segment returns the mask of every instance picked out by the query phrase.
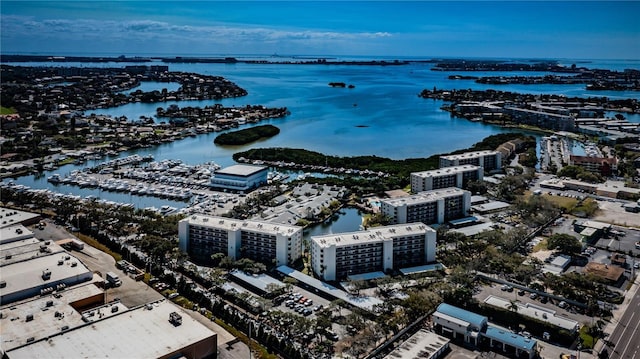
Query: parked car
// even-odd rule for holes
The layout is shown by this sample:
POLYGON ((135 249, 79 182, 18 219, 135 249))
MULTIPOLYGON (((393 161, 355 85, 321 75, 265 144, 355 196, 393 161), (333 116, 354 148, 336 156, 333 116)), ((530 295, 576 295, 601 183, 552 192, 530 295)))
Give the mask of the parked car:
POLYGON ((535 293, 531 293, 529 297, 531 298, 529 299, 534 299, 534 300, 536 299, 538 295, 535 293))
POLYGON ((566 308, 568 306, 566 302, 564 301, 562 301, 557 305, 561 308, 566 308))

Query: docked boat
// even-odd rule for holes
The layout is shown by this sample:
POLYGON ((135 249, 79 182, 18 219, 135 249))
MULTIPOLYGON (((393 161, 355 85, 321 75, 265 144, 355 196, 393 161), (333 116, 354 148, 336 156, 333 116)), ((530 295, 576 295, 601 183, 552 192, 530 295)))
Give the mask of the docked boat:
POLYGON ((47 178, 47 181, 51 183, 59 183, 61 182, 61 178, 59 174, 55 173, 47 178))

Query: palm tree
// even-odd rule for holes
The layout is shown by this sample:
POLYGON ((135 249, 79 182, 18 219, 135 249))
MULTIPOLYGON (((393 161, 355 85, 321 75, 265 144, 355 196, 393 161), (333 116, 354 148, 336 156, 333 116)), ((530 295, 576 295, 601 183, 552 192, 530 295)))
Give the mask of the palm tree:
POLYGON ((517 313, 519 309, 519 307, 516 300, 511 300, 507 308, 511 311, 515 313, 517 313))

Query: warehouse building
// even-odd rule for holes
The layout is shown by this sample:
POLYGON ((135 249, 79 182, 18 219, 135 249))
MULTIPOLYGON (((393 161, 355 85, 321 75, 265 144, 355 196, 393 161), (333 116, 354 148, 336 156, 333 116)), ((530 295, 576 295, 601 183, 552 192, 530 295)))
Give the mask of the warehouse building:
POLYGON ((75 357, 94 358, 108 357, 119 358, 185 358, 190 359, 213 358, 217 357, 217 335, 190 316, 179 307, 164 300, 126 310, 113 310, 108 308, 120 308, 111 304, 97 309, 108 314, 100 318, 94 314, 96 319, 76 327, 64 328, 55 334, 39 339, 32 338, 28 343, 5 352, 9 359, 32 358, 71 358, 75 357))

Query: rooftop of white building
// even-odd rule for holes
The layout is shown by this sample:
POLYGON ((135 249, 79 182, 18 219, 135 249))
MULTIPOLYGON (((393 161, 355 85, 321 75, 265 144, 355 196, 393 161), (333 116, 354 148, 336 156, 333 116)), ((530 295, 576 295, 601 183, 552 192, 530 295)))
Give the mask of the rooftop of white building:
POLYGON ((237 164, 221 169, 215 171, 215 174, 233 175, 238 176, 245 176, 247 177, 268 168, 264 166, 247 165, 241 164, 237 164))
POLYGON ((0 266, 4 266, 38 257, 64 252, 63 248, 52 241, 41 241, 33 237, 3 244, 0 244, 0 266))
POLYGON ((90 283, 71 288, 53 295, 48 295, 6 305, 0 307, 2 314, 0 318, 0 334, 2 338, 4 350, 10 350, 26 343, 28 337, 36 340, 60 333, 63 328, 73 328, 84 324, 82 317, 72 306, 73 302, 98 295, 103 295, 103 291, 94 284, 90 283), (32 320, 26 321, 27 315, 32 315, 32 320))
POLYGON ((40 215, 4 207, 0 207, 0 228, 17 224, 30 220, 37 218, 40 215))
POLYGON ((14 224, 9 226, 0 227, 0 245, 28 238, 33 237, 33 232, 21 224, 14 224))
POLYGON ((78 259, 69 255, 42 253, 42 256, 25 261, 4 265, 0 271, 0 280, 6 282, 6 286, 2 292, 2 297, 15 293, 42 286, 47 283, 53 283, 71 278, 76 278, 78 279, 91 273, 87 267, 78 259), (50 270, 51 274, 48 280, 43 280, 43 271, 50 270), (61 258, 63 261, 62 265, 57 264, 61 258))
POLYGON ((482 151, 477 151, 467 152, 459 154, 448 155, 440 156, 440 158, 443 158, 449 160, 464 159, 480 157, 481 156, 494 155, 499 153, 498 151, 484 150, 482 151))
POLYGON ((382 203, 386 203, 395 207, 403 205, 410 205, 431 202, 444 198, 462 196, 466 191, 458 188, 452 187, 448 188, 440 189, 421 192, 409 196, 389 199, 385 199, 381 200, 382 203))
MULTIPOLYGON (((554 310, 539 306, 529 303, 523 304, 519 302, 515 302, 518 307, 517 313, 540 321, 545 322, 569 331, 574 332, 578 327, 580 323, 571 319, 556 315, 556 311, 554 310)), ((484 302, 489 305, 506 309, 511 305, 511 301, 506 299, 491 295, 486 298, 484 302)))
POLYGON ((183 220, 192 225, 230 230, 242 230, 261 233, 266 233, 274 235, 280 234, 286 236, 291 236, 298 232, 302 232, 302 227, 276 223, 250 220, 240 220, 223 217, 219 217, 199 215, 192 215, 183 220))
POLYGON ((411 235, 423 235, 429 232, 436 232, 432 228, 420 222, 415 223, 403 224, 376 227, 363 231, 350 232, 318 236, 312 236, 312 240, 320 246, 324 248, 332 246, 348 246, 356 244, 363 244, 368 243, 381 242, 386 239, 411 235))
POLYGON ((143 306, 119 313, 84 325, 10 351, 6 354, 12 358, 70 358, 74 357, 93 358, 103 357, 107 355, 114 358, 159 358, 178 351, 185 347, 212 337, 216 334, 194 319, 177 306, 165 300, 161 300, 148 306, 143 306), (177 312, 182 318, 182 325, 174 326, 169 320, 171 312, 177 312))
POLYGON ((482 167, 471 165, 463 165, 461 166, 455 166, 442 168, 438 169, 419 172, 414 172, 410 174, 414 176, 418 176, 423 178, 434 177, 439 177, 439 176, 455 174, 465 172, 476 171, 482 167))
POLYGON ((389 354, 384 358, 387 359, 420 358, 434 358, 437 354, 447 347, 450 340, 425 329, 421 329, 389 354))

